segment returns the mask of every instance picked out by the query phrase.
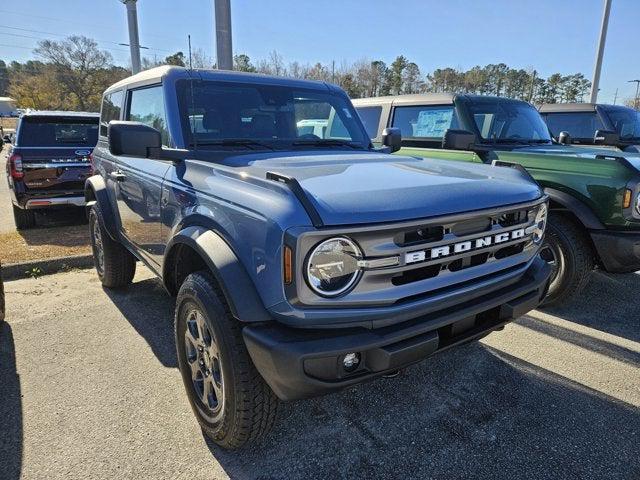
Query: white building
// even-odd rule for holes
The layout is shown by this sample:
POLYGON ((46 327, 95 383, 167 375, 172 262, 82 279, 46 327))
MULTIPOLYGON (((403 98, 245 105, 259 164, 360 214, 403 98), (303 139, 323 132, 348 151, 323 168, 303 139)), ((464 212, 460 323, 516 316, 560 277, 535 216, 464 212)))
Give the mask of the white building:
POLYGON ((16 109, 16 105, 15 100, 9 97, 0 97, 0 116, 10 116, 17 115, 16 109))

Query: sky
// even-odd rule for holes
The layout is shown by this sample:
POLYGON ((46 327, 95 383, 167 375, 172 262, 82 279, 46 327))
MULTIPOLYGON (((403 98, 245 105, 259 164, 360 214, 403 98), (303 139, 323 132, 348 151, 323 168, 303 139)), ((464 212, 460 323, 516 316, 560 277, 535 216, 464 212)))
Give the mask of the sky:
MULTIPOLYGON (((535 68, 543 78, 557 72, 563 74, 582 73, 589 79, 592 75, 604 0, 395 0, 231 0, 234 54, 245 53, 255 62, 275 50, 288 62, 312 63, 351 62, 365 58, 390 63, 400 54, 419 65, 423 73, 446 67, 467 69, 474 66, 502 62, 513 68, 535 68)), ((118 0, 23 0, 0 3, 0 59, 23 61, 34 58, 33 49, 41 38, 59 39, 72 34, 82 34, 96 39, 100 47, 110 51, 116 64, 129 65, 128 47, 117 44, 128 42, 125 6, 118 0)), ((161 58, 179 50, 187 53, 187 35, 191 35, 193 49, 199 48, 215 60, 213 0, 138 0, 140 43, 150 49, 142 51, 144 56, 161 58)), ((599 102, 612 103, 618 88, 618 103, 635 95, 635 85, 627 81, 640 78, 640 0, 613 0, 600 86, 599 102)))

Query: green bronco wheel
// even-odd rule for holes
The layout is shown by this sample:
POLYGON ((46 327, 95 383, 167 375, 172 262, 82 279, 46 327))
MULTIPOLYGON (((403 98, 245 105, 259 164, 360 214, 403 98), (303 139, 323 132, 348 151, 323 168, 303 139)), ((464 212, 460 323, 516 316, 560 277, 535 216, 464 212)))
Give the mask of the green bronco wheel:
POLYGON ((594 256, 591 247, 587 242, 582 231, 573 219, 561 214, 551 212, 545 237, 540 253, 541 257, 551 265, 553 269, 551 274, 549 291, 547 296, 542 303, 543 307, 557 305, 580 293, 589 279, 594 268, 594 256))

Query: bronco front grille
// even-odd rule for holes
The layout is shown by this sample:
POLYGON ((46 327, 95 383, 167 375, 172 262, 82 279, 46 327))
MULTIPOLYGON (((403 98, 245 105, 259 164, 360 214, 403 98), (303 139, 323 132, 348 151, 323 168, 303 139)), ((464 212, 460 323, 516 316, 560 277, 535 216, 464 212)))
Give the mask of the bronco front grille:
POLYGON ((304 265, 304 252, 308 252, 323 239, 339 235, 347 236, 357 243, 364 255, 362 275, 358 284, 344 297, 330 299, 320 298, 307 289, 301 269, 297 269, 295 301, 307 305, 334 306, 338 307, 396 303, 404 299, 427 294, 435 290, 440 291, 459 288, 482 278, 490 278, 510 270, 514 266, 524 267, 537 251, 538 246, 531 241, 531 231, 538 208, 543 199, 528 204, 397 224, 305 231, 298 237, 297 252, 301 252, 297 260, 297 265, 304 265))

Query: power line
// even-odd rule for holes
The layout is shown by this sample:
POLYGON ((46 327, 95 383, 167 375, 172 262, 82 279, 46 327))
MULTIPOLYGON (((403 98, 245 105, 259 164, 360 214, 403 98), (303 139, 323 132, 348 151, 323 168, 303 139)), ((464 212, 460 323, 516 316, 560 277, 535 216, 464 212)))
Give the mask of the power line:
MULTIPOLYGON (((0 24, 0 27, 8 29, 28 32, 45 34, 46 35, 53 35, 55 36, 66 37, 70 35, 66 34, 60 34, 52 32, 48 32, 39 30, 30 29, 15 27, 0 24)), ((110 40, 93 39, 99 43, 107 43, 117 45, 121 45, 121 42, 109 41, 110 40)), ((153 50, 161 51, 171 53, 169 50, 149 47, 145 47, 146 49, 153 50)))
MULTIPOLYGON (((4 10, 0 10, 0 13, 4 13, 32 18, 36 18, 40 19, 56 21, 57 22, 61 22, 68 25, 69 21, 69 18, 64 19, 60 18, 51 17, 13 11, 4 10)), ((169 40, 181 43, 177 38, 154 34, 146 34, 145 36, 149 37, 153 37, 162 39, 169 40)), ((118 29, 106 27, 102 25, 92 25, 92 28, 96 28, 109 31, 121 33, 122 32, 118 29)))
MULTIPOLYGON (((28 38, 42 40, 49 40, 45 37, 41 37, 25 35, 9 33, 4 32, 0 32, 0 35, 6 35, 24 38, 28 38)), ((114 52, 121 52, 128 53, 128 51, 123 49, 115 49, 102 47, 103 50, 106 50, 114 52)))

